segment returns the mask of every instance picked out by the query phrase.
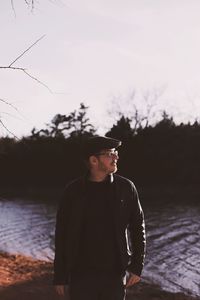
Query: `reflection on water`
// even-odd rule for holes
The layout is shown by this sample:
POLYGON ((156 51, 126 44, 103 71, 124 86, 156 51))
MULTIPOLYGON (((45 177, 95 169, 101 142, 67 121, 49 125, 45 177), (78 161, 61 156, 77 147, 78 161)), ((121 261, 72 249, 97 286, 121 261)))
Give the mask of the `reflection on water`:
MULTIPOLYGON (((152 207, 145 210, 147 233, 147 251, 146 262, 143 274, 144 280, 160 284, 165 289, 174 292, 181 292, 190 293, 194 295, 200 295, 200 290, 199 286, 200 280, 200 219, 199 221, 200 209, 198 206, 178 205, 171 204, 164 207, 152 207)), ((20 253, 40 259, 52 261, 54 256, 54 235, 55 227, 56 203, 51 203, 17 199, 9 200, 0 200, 0 250, 12 253, 20 253)))
POLYGON ((181 291, 187 294, 192 294, 196 296, 200 296, 200 213, 200 209, 198 206, 180 205, 171 204, 164 207, 164 208, 159 207, 146 210, 147 236, 148 245, 147 248, 147 257, 144 272, 144 276, 147 281, 158 283, 165 289, 173 292, 177 292, 181 291))
POLYGON ((12 253, 20 253, 40 259, 47 260, 52 260, 54 255, 53 250, 54 244, 53 240, 54 238, 55 226, 56 204, 48 203, 49 204, 44 203, 17 199, 6 201, 5 199, 0 201, 0 250, 12 253))

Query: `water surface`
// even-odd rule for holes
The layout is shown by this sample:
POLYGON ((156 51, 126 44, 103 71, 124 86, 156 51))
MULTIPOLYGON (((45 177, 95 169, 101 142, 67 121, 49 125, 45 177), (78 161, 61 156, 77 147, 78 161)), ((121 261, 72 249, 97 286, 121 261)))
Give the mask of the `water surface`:
MULTIPOLYGON (((200 209, 198 205, 192 204, 176 205, 172 203, 162 207, 158 205, 151 207, 145 209, 147 233, 147 253, 145 266, 143 274, 144 280, 159 284, 162 288, 172 292, 182 292, 200 296, 200 209)), ((25 200, 17 198, 9 200, 5 199, 0 199, 0 251, 5 251, 11 253, 19 253, 39 259, 52 261, 54 256, 54 243, 55 221, 57 203, 42 201, 25 200)))

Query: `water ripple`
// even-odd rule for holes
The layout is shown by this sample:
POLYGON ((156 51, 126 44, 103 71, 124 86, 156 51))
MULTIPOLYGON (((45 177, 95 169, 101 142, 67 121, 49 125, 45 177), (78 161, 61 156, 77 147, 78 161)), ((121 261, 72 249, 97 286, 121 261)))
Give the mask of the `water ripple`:
MULTIPOLYGON (((158 284, 164 289, 174 292, 182 292, 194 295, 200 295, 200 289, 199 285, 200 279, 200 222, 199 218, 200 212, 200 208, 185 205, 177 206, 173 204, 165 207, 148 208, 145 212, 146 217, 147 239, 147 253, 146 262, 143 274, 144 280, 158 284)), ((55 229, 56 203, 41 203, 18 199, 8 200, 0 200, 0 250, 12 253, 19 253, 48 261, 52 261, 54 256, 54 235, 55 229)))

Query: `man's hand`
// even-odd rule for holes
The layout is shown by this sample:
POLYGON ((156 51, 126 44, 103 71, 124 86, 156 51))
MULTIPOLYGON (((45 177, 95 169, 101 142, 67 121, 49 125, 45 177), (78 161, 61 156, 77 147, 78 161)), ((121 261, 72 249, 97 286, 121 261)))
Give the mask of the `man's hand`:
POLYGON ((131 273, 130 274, 128 278, 128 280, 126 284, 126 288, 127 288, 139 282, 140 281, 140 277, 138 275, 131 273))
POLYGON ((55 288, 56 292, 59 296, 63 296, 64 298, 65 294, 65 286, 63 285, 55 285, 55 288))

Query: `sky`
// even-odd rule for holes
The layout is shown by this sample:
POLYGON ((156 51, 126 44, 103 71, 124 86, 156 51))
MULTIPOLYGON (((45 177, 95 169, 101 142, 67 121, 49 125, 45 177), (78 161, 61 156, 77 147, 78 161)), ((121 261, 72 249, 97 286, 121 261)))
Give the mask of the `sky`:
MULTIPOLYGON (((131 117, 134 113, 135 106, 143 116, 149 112, 149 117, 152 122, 160 118, 161 112, 165 110, 174 117, 177 122, 199 119, 200 111, 200 22, 199 14, 200 8, 200 0, 62 0, 37 0, 33 12, 29 9, 24 1, 14 0, 14 11, 11 5, 11 1, 3 0, 0 3, 0 35, 1 39, 0 56, 0 66, 7 66, 37 40, 44 35, 42 39, 21 57, 13 66, 26 68, 27 72, 49 87, 49 89, 32 79, 20 70, 0 69, 0 99, 12 104, 14 107, 0 101, 0 118, 9 130, 19 137, 30 134, 32 127, 40 129, 45 127, 57 113, 66 114, 78 109, 81 102, 89 106, 88 112, 91 122, 98 128, 98 133, 103 134, 109 129, 116 120, 119 112, 131 117)), ((0 137, 8 134, 1 125, 0 130, 0 137)))

